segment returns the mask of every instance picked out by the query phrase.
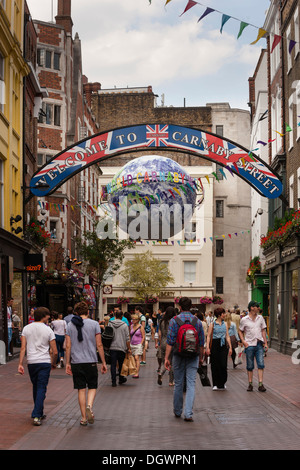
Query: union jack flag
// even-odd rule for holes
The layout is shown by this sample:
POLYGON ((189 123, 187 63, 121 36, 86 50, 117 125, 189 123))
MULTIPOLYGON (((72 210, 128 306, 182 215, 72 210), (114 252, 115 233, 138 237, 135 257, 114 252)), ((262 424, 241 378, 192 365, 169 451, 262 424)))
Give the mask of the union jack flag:
POLYGON ((153 146, 157 147, 162 146, 168 146, 168 142, 167 141, 169 137, 168 129, 168 125, 155 125, 153 126, 147 125, 146 132, 147 146, 153 146))

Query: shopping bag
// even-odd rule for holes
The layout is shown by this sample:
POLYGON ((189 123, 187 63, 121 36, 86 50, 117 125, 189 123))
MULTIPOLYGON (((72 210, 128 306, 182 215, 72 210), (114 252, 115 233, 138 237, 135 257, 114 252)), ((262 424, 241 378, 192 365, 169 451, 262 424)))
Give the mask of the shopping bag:
POLYGON ((129 356, 129 365, 128 370, 129 368, 128 374, 131 375, 136 375, 137 373, 136 363, 134 358, 131 354, 131 356, 129 356))
POLYGON ((129 374, 129 358, 126 356, 123 362, 123 363, 120 375, 123 376, 128 376, 129 374))
POLYGON ((207 386, 210 387, 211 385, 209 377, 207 375, 207 366, 205 365, 201 365, 197 370, 197 371, 199 375, 202 386, 207 387, 207 386))
POLYGON ((243 359, 242 354, 243 354, 244 348, 240 346, 238 346, 235 350, 236 356, 234 361, 235 365, 239 365, 243 363, 243 359))

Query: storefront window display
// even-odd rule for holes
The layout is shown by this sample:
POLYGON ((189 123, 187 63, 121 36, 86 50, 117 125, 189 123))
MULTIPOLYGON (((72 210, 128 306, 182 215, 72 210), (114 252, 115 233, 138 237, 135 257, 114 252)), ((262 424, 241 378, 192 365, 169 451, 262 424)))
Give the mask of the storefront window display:
POLYGON ((20 346, 20 334, 19 334, 22 329, 24 325, 23 312, 22 289, 22 273, 18 272, 14 272, 13 277, 12 288, 11 293, 12 291, 12 298, 14 299, 12 307, 13 315, 12 313, 13 329, 13 345, 16 347, 20 346))
POLYGON ((291 273, 292 292, 292 296, 290 305, 289 318, 289 340, 293 340, 297 339, 298 329, 298 274, 298 270, 293 270, 291 273))

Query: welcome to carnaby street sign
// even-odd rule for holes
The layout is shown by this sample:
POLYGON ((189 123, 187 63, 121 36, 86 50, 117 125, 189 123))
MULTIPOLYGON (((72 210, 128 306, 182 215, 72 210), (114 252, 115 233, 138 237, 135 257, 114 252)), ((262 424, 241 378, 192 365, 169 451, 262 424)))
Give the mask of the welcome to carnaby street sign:
POLYGON ((31 195, 44 196, 54 192, 71 177, 95 163, 101 164, 102 161, 120 154, 144 150, 151 151, 158 150, 177 151, 191 154, 211 161, 224 167, 234 174, 242 178, 263 196, 272 199, 281 196, 283 188, 282 183, 279 178, 268 165, 252 152, 225 138, 197 129, 170 124, 144 124, 134 126, 119 128, 91 136, 64 150, 50 160, 33 175, 30 185, 31 195))

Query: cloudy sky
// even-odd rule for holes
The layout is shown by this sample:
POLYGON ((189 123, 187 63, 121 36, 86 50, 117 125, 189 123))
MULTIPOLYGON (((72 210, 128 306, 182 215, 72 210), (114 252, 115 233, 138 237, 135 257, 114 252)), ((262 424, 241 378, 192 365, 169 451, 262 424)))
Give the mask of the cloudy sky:
MULTIPOLYGON (((262 39, 255 45, 250 45, 257 37, 259 27, 263 26, 270 0, 203 0, 181 16, 189 0, 172 0, 165 6, 166 0, 137 0, 72 0, 73 37, 78 32, 82 46, 83 71, 90 81, 100 82, 103 89, 117 87, 141 87, 151 85, 154 93, 158 95, 158 105, 162 103, 162 94, 166 106, 184 106, 184 99, 187 106, 204 106, 210 102, 229 102, 232 107, 248 109, 248 78, 253 75, 260 52, 266 45, 266 40, 262 39), (223 13, 231 17, 220 34, 221 21, 223 13), (241 37, 237 39, 241 21, 249 23, 241 37), (207 7, 213 8, 215 11, 198 22, 207 7)), ((55 18, 57 11, 57 0, 27 0, 33 18, 48 22, 55 18)))

